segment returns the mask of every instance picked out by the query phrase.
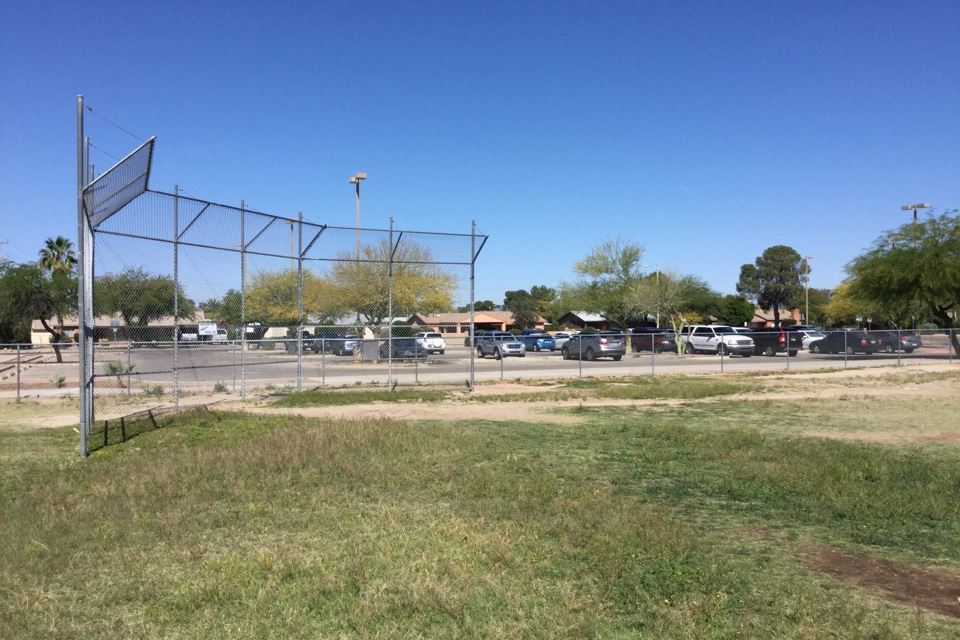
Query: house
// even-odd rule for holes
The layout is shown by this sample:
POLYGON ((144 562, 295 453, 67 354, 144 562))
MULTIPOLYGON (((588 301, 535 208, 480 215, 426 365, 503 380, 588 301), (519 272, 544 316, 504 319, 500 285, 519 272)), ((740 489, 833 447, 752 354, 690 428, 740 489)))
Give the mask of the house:
MULTIPOLYGON (((174 321, 172 316, 149 321, 146 326, 124 326, 121 315, 117 314, 113 316, 103 315, 94 317, 94 339, 98 341, 172 341, 174 321)), ((49 344, 51 336, 44 328, 40 319, 33 319, 31 326, 30 339, 33 344, 49 344)), ((189 332, 191 327, 195 333, 198 321, 206 319, 202 311, 197 310, 192 317, 180 319, 178 323, 182 331, 189 332)), ((64 316, 64 333, 69 338, 73 338, 78 330, 79 324, 77 316, 64 316)), ((46 320, 49 326, 56 328, 56 319, 46 320)))
MULTIPOLYGON (((757 308, 754 315, 753 319, 747 323, 747 326, 753 328, 765 328, 774 326, 774 315, 772 310, 765 310, 757 308)), ((786 319, 793 319, 798 325, 801 321, 801 313, 799 309, 794 309, 789 311, 785 310, 780 310, 780 319, 781 323, 786 319)))
MULTIPOLYGON (((414 314, 407 319, 407 323, 415 327, 428 328, 450 337, 467 336, 470 332, 470 313, 458 313, 414 314)), ((508 331, 514 327, 514 313, 507 311, 474 311, 474 323, 476 331, 508 331)), ((546 320, 540 316, 535 324, 536 328, 543 329, 546 324, 546 320)))
POLYGON ((565 314, 559 318, 557 324, 559 330, 568 331, 572 331, 581 330, 588 326, 600 330, 604 330, 620 327, 617 322, 610 320, 599 314, 580 311, 572 311, 565 314))

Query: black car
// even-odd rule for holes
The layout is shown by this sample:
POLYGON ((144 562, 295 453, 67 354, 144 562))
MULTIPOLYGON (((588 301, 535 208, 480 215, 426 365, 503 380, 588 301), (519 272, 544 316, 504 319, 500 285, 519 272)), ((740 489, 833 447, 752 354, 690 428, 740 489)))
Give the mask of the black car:
MULTIPOLYGON (((302 346, 304 351, 310 350, 318 354, 322 347, 321 341, 305 330, 301 330, 301 338, 302 346)), ((296 353, 298 350, 298 343, 296 330, 292 329, 288 329, 284 343, 285 350, 289 353, 296 353)))
POLYGON ((425 358, 427 355, 427 351, 422 344, 418 343, 415 337, 396 337, 389 340, 386 340, 381 343, 379 349, 379 355, 382 360, 390 359, 394 360, 415 359, 425 358))
POLYGON ((872 354, 882 349, 882 344, 880 340, 861 331, 834 331, 827 333, 825 337, 811 342, 809 346, 809 351, 814 354, 827 353, 845 353, 849 355, 856 353, 872 354))
POLYGON ((631 334, 631 350, 635 352, 644 351, 652 351, 656 353, 661 353, 664 351, 671 351, 676 352, 677 349, 676 344, 675 335, 672 329, 651 327, 641 327, 632 329, 631 334))

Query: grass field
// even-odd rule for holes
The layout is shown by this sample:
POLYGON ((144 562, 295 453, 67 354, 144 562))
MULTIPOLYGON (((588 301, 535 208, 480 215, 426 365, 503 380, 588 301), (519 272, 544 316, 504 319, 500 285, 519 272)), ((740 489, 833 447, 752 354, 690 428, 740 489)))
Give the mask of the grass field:
MULTIPOLYGON (((467 401, 431 391, 377 399, 417 408, 422 419, 345 419, 200 410, 165 418, 159 430, 148 424, 127 425, 129 439, 121 444, 117 433, 87 460, 77 460, 74 430, 24 428, 12 412, 0 424, 0 535, 4 558, 0 581, 0 638, 960 638, 960 439, 930 434, 960 433, 960 376, 951 373, 909 376, 916 393, 875 393, 905 385, 898 372, 858 383, 849 378, 669 377, 580 382, 467 401), (486 407, 495 400, 517 410, 536 402, 546 405, 540 420, 485 420, 486 407), (431 407, 459 402, 462 419, 430 421, 431 407)), ((368 402, 371 397, 352 392, 306 392, 279 401, 293 408, 368 402)))

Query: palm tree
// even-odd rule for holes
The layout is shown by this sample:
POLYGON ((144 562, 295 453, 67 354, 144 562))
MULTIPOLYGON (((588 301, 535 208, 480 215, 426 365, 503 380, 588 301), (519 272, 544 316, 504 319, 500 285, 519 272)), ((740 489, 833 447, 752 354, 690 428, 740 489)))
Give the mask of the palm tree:
POLYGON ((69 274, 77 263, 76 253, 73 250, 73 245, 71 241, 59 235, 56 239, 47 238, 45 242, 45 247, 38 252, 40 256, 39 265, 53 275, 62 274, 69 274))
MULTIPOLYGON (((74 267, 78 263, 71 240, 58 235, 56 239, 47 237, 44 248, 39 251, 40 258, 38 263, 41 268, 50 273, 52 282, 52 289, 59 293, 58 298, 68 300, 72 298, 69 294, 70 290, 76 287, 71 277, 74 267)), ((54 346, 59 363, 60 353, 56 343, 64 342, 64 323, 63 318, 67 304, 57 304, 55 311, 58 323, 57 332, 53 337, 54 346)))

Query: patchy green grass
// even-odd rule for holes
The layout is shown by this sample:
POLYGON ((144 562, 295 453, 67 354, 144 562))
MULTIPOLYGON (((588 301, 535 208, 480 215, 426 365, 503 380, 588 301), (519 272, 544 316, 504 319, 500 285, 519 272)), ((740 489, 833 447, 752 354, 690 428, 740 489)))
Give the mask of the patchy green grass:
MULTIPOLYGON (((647 411, 609 408, 575 410, 587 419, 578 425, 464 422, 331 421, 202 410, 164 418, 158 425, 131 422, 128 442, 103 448, 84 462, 72 457, 76 435, 68 429, 16 432, 13 473, 0 473, 0 538, 4 543, 4 567, 0 575, 0 638, 424 638, 953 638, 960 634, 960 622, 877 600, 871 593, 805 570, 801 554, 804 541, 877 554, 921 566, 960 567, 960 461, 948 452, 801 437, 808 405, 765 400, 680 403, 647 411), (784 543, 752 541, 743 531, 760 525, 783 536, 784 543)), ((810 405, 814 420, 825 418, 841 402, 810 405)), ((570 392, 605 392, 592 383, 570 392)))
POLYGON ((449 392, 421 390, 343 390, 335 389, 326 390, 316 389, 291 393, 275 401, 273 406, 282 407, 330 406, 340 406, 373 402, 433 402, 443 400, 450 396, 449 392))

